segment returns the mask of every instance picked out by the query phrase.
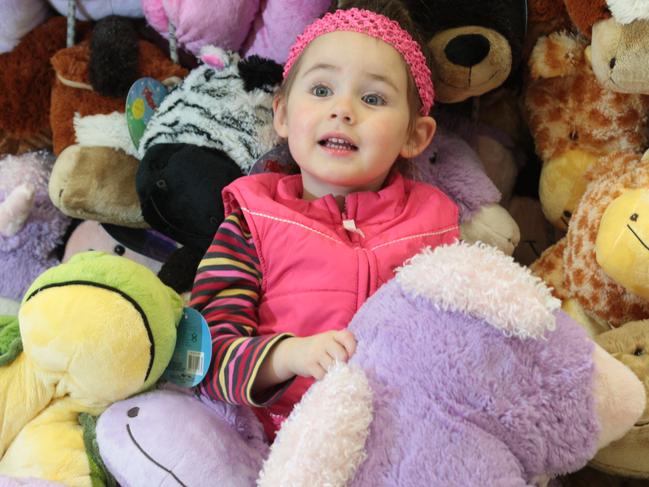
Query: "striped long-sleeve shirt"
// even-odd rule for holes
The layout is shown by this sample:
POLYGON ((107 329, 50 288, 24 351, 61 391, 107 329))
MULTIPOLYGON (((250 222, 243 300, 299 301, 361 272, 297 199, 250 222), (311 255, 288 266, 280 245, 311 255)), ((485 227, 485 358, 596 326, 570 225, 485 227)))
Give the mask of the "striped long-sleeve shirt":
POLYGON ((261 364, 272 347, 291 334, 280 334, 261 336, 257 334, 257 306, 260 295, 262 275, 254 243, 242 213, 239 209, 226 218, 217 231, 208 251, 199 265, 194 283, 190 305, 202 313, 210 328, 212 339, 212 359, 206 376, 202 384, 202 389, 209 397, 235 404, 255 406, 266 406, 274 402, 289 385, 291 381, 280 384, 267 393, 264 398, 253 398, 251 389, 261 364))

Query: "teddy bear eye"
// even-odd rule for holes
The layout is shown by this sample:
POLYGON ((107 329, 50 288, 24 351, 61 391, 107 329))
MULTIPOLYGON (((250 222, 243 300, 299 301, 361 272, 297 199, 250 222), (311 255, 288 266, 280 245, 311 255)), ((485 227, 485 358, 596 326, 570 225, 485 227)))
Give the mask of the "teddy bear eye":
POLYGON ((638 219, 638 215, 637 213, 633 213, 630 217, 630 220, 634 222, 636 222, 638 219))
POLYGON ((569 219, 571 218, 572 214, 570 211, 566 210, 563 211, 563 216, 569 219))
POLYGON ((645 354, 645 350, 641 347, 637 347, 633 353, 633 355, 637 356, 641 356, 645 354))

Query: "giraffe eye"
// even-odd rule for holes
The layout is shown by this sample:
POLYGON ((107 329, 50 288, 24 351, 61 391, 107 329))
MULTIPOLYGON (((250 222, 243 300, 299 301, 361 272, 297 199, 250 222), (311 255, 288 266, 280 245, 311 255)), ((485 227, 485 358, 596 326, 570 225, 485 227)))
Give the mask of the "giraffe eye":
POLYGON ((633 213, 630 217, 630 220, 634 222, 636 222, 638 219, 638 215, 637 213, 633 213))

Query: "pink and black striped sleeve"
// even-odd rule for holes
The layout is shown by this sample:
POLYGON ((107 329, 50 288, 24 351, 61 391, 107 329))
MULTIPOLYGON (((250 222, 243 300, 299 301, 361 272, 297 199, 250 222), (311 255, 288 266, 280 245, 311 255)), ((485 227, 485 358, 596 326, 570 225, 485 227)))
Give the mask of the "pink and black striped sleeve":
POLYGON ((201 385, 203 392, 212 398, 234 404, 257 406, 266 406, 272 404, 290 384, 292 380, 280 384, 264 394, 263 398, 253 398, 251 389, 260 366, 274 345, 292 334, 258 335, 257 308, 260 295, 262 274, 256 249, 242 213, 239 209, 228 216, 218 229, 210 246, 198 267, 192 290, 190 305, 202 313, 210 328, 212 339, 212 359, 206 376, 201 385))

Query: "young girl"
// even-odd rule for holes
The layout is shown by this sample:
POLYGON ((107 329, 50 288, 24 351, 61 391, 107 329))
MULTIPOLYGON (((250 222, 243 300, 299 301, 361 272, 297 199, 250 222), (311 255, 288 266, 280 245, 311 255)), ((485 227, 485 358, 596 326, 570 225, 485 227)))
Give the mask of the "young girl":
POLYGON ((226 217, 199 267, 192 292, 191 305, 202 312, 211 328, 214 355, 201 390, 211 398, 254 407, 270 439, 313 381, 321 378, 334 360, 345 361, 355 352, 355 339, 345 328, 364 301, 392 276, 395 268, 424 247, 454 242, 458 237, 458 209, 444 194, 432 186, 407 180, 395 168, 395 163, 415 156, 428 147, 436 127, 429 113, 434 95, 430 72, 419 44, 395 21, 374 12, 354 8, 329 13, 306 28, 292 48, 284 69, 284 82, 274 102, 274 125, 279 135, 287 139, 292 157, 300 167, 300 175, 262 174, 240 178, 223 190, 226 217))

